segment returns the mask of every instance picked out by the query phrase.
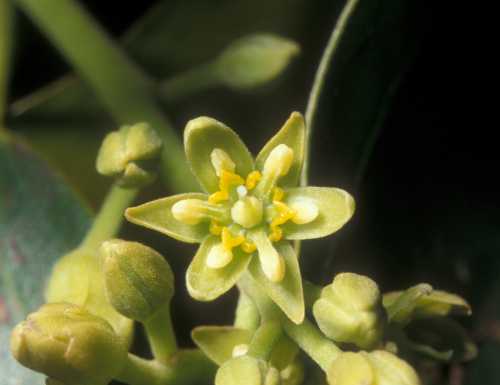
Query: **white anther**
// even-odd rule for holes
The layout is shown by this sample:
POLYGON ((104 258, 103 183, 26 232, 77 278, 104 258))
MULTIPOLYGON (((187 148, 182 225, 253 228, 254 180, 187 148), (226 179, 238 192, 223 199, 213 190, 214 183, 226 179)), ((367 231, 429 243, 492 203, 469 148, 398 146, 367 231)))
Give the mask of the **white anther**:
POLYGON ((249 347, 247 344, 238 344, 240 345, 235 345, 232 351, 232 357, 234 358, 242 356, 248 353, 249 347))
POLYGON ((226 250, 221 243, 212 247, 207 256, 206 265, 210 268, 215 269, 219 269, 224 267, 232 261, 233 255, 231 250, 226 250))
POLYGON ((278 176, 283 176, 287 174, 293 162, 293 158, 294 154, 292 149, 288 146, 284 144, 280 144, 271 151, 264 164, 263 173, 266 174, 273 174, 277 172, 278 176))
POLYGON ((293 222, 297 224, 304 224, 309 223, 313 221, 317 218, 319 214, 319 210, 316 204, 312 201, 308 199, 298 199, 293 201, 288 204, 291 209, 295 211, 295 215, 292 219, 293 222))
POLYGON ((243 185, 239 185, 236 189, 236 191, 239 197, 241 198, 245 197, 248 193, 248 192, 247 188, 243 185))
POLYGON ((223 149, 216 148, 210 153, 211 162, 215 170, 216 175, 220 177, 222 170, 228 171, 233 173, 235 169, 235 164, 230 157, 223 149))
POLYGON ((175 219, 179 221, 187 224, 194 225, 200 223, 206 216, 202 208, 207 203, 203 201, 198 199, 185 199, 175 203, 171 208, 171 212, 175 219))

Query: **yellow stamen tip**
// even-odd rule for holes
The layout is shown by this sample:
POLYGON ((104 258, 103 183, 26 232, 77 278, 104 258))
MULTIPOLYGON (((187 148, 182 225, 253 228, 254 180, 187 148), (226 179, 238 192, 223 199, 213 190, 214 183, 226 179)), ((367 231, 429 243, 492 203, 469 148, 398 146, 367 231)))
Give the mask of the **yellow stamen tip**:
POLYGON ((217 191, 209 196, 208 201, 210 203, 216 204, 222 201, 225 201, 229 199, 229 195, 228 192, 224 191, 217 191))
POLYGON ((241 244, 245 241, 245 237, 241 235, 233 236, 230 231, 228 227, 223 227, 221 237, 223 246, 226 250, 230 250, 235 247, 240 245, 241 244))
POLYGON ((271 232, 268 237, 270 241, 275 242, 277 242, 281 240, 283 235, 283 233, 281 228, 277 226, 273 226, 271 232))
POLYGON ((253 172, 249 173, 246 179, 245 185, 248 190, 252 190, 260 180, 262 176, 260 172, 258 171, 251 171, 253 172))
POLYGON ((276 186, 273 192, 273 201, 282 201, 284 197, 284 190, 276 186))
POLYGON ((256 249, 256 245, 250 242, 245 240, 241 245, 241 249, 246 253, 248 254, 253 253, 256 249))
POLYGON ((220 235, 221 235, 222 231, 222 226, 221 226, 214 221, 211 221, 209 229, 210 233, 217 236, 220 235))

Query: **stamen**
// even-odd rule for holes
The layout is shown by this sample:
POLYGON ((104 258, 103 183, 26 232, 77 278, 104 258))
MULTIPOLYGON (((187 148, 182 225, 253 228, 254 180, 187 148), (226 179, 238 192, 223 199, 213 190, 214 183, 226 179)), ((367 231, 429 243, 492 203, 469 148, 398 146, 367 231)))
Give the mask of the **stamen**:
POLYGON ((231 262, 233 258, 233 254, 231 249, 226 249, 221 242, 211 248, 207 256, 206 265, 210 268, 215 269, 219 269, 224 267, 231 262))
POLYGON ((246 179, 246 187, 248 190, 252 190, 260 180, 262 176, 260 172, 258 171, 251 171, 253 172, 249 173, 246 179))
POLYGON ((233 236, 230 231, 229 228, 225 227, 222 230, 221 239, 222 237, 222 243, 225 249, 229 250, 240 245, 245 241, 245 237, 242 235, 233 236))
POLYGON ((221 235, 222 231, 222 226, 217 223, 217 222, 212 220, 210 224, 209 230, 211 234, 216 235, 221 235))
POLYGON ((284 190, 278 187, 275 187, 273 191, 273 201, 282 201, 285 193, 284 194, 284 190))
POLYGON ((259 193, 266 197, 268 197, 274 189, 279 178, 287 174, 293 162, 294 153, 291 148, 284 144, 280 144, 273 149, 265 161, 262 173, 262 178, 257 187, 259 193))
POLYGON ((229 199, 229 190, 231 186, 236 185, 240 185, 244 184, 244 180, 238 175, 228 171, 222 169, 220 173, 219 186, 220 191, 218 191, 210 195, 209 200, 210 203, 218 203, 222 201, 225 201, 229 199))
POLYGON ((208 201, 211 203, 216 204, 220 202, 225 201, 229 199, 229 193, 226 191, 217 191, 209 196, 208 201))
POLYGON ((289 205, 295 214, 291 219, 294 223, 299 224, 305 224, 309 223, 313 221, 317 218, 319 214, 319 210, 316 204, 310 200, 306 199, 297 199, 297 200, 289 203, 289 205))
POLYGON ((274 216, 270 224, 271 231, 269 235, 269 239, 273 242, 276 242, 282 239, 283 234, 282 230, 279 226, 285 223, 296 215, 295 211, 291 209, 284 203, 276 200, 277 201, 273 201, 273 206, 277 213, 274 216))
POLYGON ((210 159, 211 157, 211 162, 215 170, 217 176, 220 177, 223 169, 230 172, 234 172, 235 168, 235 164, 230 157, 223 149, 216 148, 211 152, 210 159))
POLYGON ((195 225, 206 219, 211 219, 221 221, 227 218, 227 209, 221 206, 213 204, 210 202, 197 199, 185 199, 177 202, 171 207, 171 212, 175 219, 186 224, 195 225))
POLYGON ((258 254, 262 269, 267 278, 273 282, 279 282, 283 280, 285 273, 285 263, 283 257, 279 255, 279 254, 266 235, 264 231, 260 230, 250 234, 250 235, 258 250, 258 254))
POLYGON ((246 240, 241 244, 241 248, 244 252, 248 254, 253 253, 256 249, 256 245, 253 243, 247 240, 246 240))

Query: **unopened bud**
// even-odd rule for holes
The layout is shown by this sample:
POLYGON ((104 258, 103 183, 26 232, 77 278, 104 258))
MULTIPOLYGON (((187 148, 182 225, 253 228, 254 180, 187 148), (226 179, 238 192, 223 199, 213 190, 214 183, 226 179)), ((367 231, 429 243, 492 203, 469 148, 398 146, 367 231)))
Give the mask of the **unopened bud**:
POLYGON ((266 362, 250 356, 246 355, 230 359, 231 360, 227 361, 218 369, 215 380, 215 385, 280 385, 282 384, 279 371, 275 368, 271 366, 266 362))
POLYGON ((42 306, 38 311, 29 315, 26 320, 17 325, 11 334, 11 349, 14 356, 20 363, 29 368, 45 374, 51 378, 52 383, 69 383, 77 385, 105 385, 120 372, 126 360, 127 351, 124 343, 115 333, 110 324, 105 320, 90 313, 80 306, 64 303, 55 303, 42 306))
POLYGON ((369 353, 365 352, 347 352, 340 354, 338 358, 334 361, 328 370, 327 377, 329 385, 420 385, 419 379, 414 369, 407 363, 393 354, 386 351, 377 350, 369 353))
POLYGON ((298 45, 294 41, 269 34, 260 34, 242 38, 230 45, 216 60, 214 64, 214 68, 219 80, 224 84, 232 88, 239 89, 248 89, 265 83, 275 78, 285 69, 292 58, 298 54, 300 50, 298 45))
POLYGON ((116 177, 120 185, 124 187, 135 188, 141 187, 153 181, 155 177, 154 160, 159 157, 162 146, 162 141, 154 129, 145 123, 139 123, 131 126, 123 126, 119 130, 112 132, 106 136, 99 151, 96 163, 97 171, 101 174, 108 176, 116 177))
POLYGON ((324 288, 319 299, 314 303, 313 310, 314 317, 323 333, 335 341, 353 343, 362 348, 369 348, 375 345, 381 338, 386 320, 384 310, 382 306, 380 293, 376 283, 367 277, 352 273, 341 273, 336 276, 332 283, 324 288))
POLYGON ((174 278, 171 268, 163 257, 153 249, 139 243, 115 239, 104 242, 101 248, 106 294, 113 307, 120 313, 128 318, 144 322, 154 315, 162 306, 168 306, 174 292, 174 278))

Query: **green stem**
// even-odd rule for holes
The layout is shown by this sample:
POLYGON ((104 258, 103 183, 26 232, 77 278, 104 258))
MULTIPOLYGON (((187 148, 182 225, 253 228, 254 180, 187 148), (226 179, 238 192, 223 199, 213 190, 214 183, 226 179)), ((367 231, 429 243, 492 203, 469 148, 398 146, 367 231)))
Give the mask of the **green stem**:
POLYGON ((244 292, 240 290, 240 293, 236 310, 234 324, 235 327, 250 330, 254 330, 258 327, 260 320, 259 313, 255 305, 251 299, 244 292))
POLYGON ((142 385, 146 384, 151 385, 164 385, 173 384, 169 380, 172 375, 172 369, 156 361, 143 359, 132 354, 128 354, 127 362, 125 364, 122 372, 116 377, 119 381, 124 382, 130 385, 142 385))
POLYGON ((304 157, 304 163, 301 178, 301 185, 306 186, 308 179, 309 158, 311 142, 311 137, 313 132, 319 101, 332 60, 350 18, 356 8, 358 0, 347 0, 346 4, 343 9, 331 34, 326 47, 324 51, 318 67, 310 94, 306 109, 305 117, 307 130, 306 133, 306 147, 304 157))
POLYGON ((154 85, 138 67, 132 63, 124 53, 95 21, 88 12, 73 0, 15 0, 20 7, 31 17, 93 89, 115 119, 121 124, 131 124, 142 121, 147 121, 159 132, 165 143, 162 159, 163 178, 169 182, 172 188, 181 191, 191 191, 196 188, 188 168, 180 143, 169 122, 163 113, 154 97, 154 85))
POLYGON ((168 363, 171 357, 177 350, 177 344, 170 313, 170 304, 168 304, 163 307, 147 321, 144 324, 148 339, 155 359, 162 363, 168 363))
POLYGON ((286 320, 284 325, 285 331, 290 338, 305 352, 326 372, 329 368, 332 362, 337 358, 341 351, 335 344, 324 336, 307 318, 303 323, 298 325, 288 320, 286 320))
POLYGON ((308 308, 312 307, 315 301, 320 298, 322 289, 324 289, 322 287, 314 284, 306 280, 303 280, 304 298, 307 309, 308 308))
POLYGON ((4 130, 4 121, 7 109, 7 102, 8 82, 10 70, 10 62, 12 35, 12 20, 13 16, 11 0, 0 0, 0 131, 4 130))
POLYGON ((215 73, 212 63, 208 63, 191 69, 185 72, 178 74, 171 78, 162 81, 159 85, 158 91, 163 99, 169 101, 181 99, 194 93, 212 88, 218 85, 220 82, 215 73))
POLYGON ((269 320, 273 320, 277 319, 282 316, 282 312, 280 310, 259 287, 255 281, 248 272, 245 272, 239 280, 238 282, 238 286, 242 292, 249 296, 257 308, 262 322, 265 322, 269 320))
POLYGON ((261 324, 254 334, 249 346, 248 354, 256 358, 259 358, 265 361, 268 361, 274 347, 279 340, 282 335, 283 330, 279 321, 274 320, 272 321, 267 321, 261 324))
POLYGON ((138 193, 138 189, 124 189, 115 184, 111 189, 106 198, 90 229, 81 244, 80 248, 90 248, 95 249, 99 247, 102 242, 114 237, 115 237, 123 221, 123 214, 125 210, 132 202, 138 193))

